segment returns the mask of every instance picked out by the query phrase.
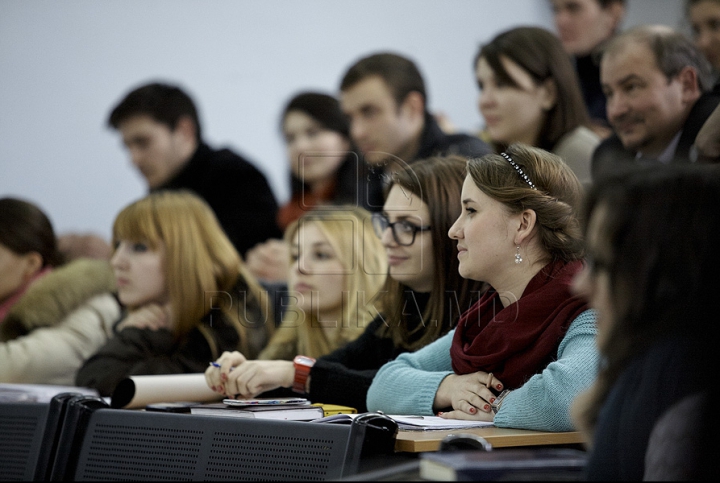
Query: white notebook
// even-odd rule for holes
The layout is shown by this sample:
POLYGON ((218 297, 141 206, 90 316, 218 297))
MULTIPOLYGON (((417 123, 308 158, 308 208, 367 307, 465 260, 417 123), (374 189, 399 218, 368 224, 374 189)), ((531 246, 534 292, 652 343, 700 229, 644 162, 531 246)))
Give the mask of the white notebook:
POLYGON ((284 404, 241 406, 233 406, 222 403, 199 405, 191 408, 191 414, 208 415, 212 416, 231 417, 300 421, 308 421, 316 419, 324 415, 322 407, 305 404, 284 404))

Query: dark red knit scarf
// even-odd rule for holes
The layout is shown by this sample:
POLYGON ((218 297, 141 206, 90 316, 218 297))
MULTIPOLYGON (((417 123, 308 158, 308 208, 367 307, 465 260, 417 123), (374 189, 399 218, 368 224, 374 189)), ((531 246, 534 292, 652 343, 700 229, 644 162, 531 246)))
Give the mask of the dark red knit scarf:
POLYGON ((490 290, 459 319, 451 348, 452 367, 456 374, 466 374, 478 371, 492 372, 508 389, 517 388, 533 375, 542 371, 556 356, 558 347, 572 321, 588 307, 585 301, 571 294, 570 287, 573 278, 582 268, 582 261, 569 262, 554 262, 547 265, 532 278, 518 301, 506 307, 502 306, 496 290, 490 290))

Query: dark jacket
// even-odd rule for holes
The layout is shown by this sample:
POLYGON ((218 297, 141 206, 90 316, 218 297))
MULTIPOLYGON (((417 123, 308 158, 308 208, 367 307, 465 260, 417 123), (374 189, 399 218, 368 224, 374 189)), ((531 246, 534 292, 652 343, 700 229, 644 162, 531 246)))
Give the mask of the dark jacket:
MULTIPOLYGON (((404 161, 409 164, 415 161, 434 156, 441 156, 455 154, 470 157, 478 157, 492 152, 492 148, 486 143, 477 137, 464 134, 446 134, 430 114, 426 112, 424 127, 421 137, 420 148, 413 158, 404 161)), ((365 164, 364 168, 365 172, 359 179, 363 184, 359 191, 365 198, 361 205, 366 206, 372 211, 380 211, 384 203, 384 167, 375 167, 365 164)))
MULTIPOLYGON (((239 335, 235 328, 219 308, 214 308, 203 317, 199 324, 211 338, 210 344, 199 328, 195 328, 177 341, 168 329, 154 330, 129 327, 122 329, 91 357, 84 364, 77 373, 75 383, 79 386, 95 388, 103 396, 110 396, 119 382, 132 375, 146 375, 204 373, 210 361, 214 361, 225 351, 244 350, 239 335)), ((233 306, 242 311, 240 318, 247 330, 247 358, 254 359, 269 339, 268 329, 271 324, 264 319, 258 300, 251 296, 242 296, 250 290, 241 278, 231 292, 233 306)))
MULTIPOLYGON (((696 102, 691 110, 685 123, 673 159, 672 163, 687 163, 694 162, 692 148, 698 133, 704 123, 720 102, 720 92, 709 92, 701 96, 696 102)), ((636 160, 636 152, 626 150, 617 135, 613 135, 602 142, 596 149, 593 154, 591 169, 593 180, 601 177, 641 163, 636 160)))
MULTIPOLYGON (((132 375, 146 375, 202 373, 206 370, 210 361, 216 360, 223 351, 239 350, 239 340, 237 332, 224 318, 215 317, 210 331, 218 352, 213 351, 200 330, 195 328, 179 341, 175 341, 173 334, 166 329, 154 330, 129 327, 122 330, 94 355, 87 360, 77 373, 75 382, 78 386, 94 388, 103 396, 110 396, 120 381, 132 375)), ((208 316, 202 322, 209 327, 208 316)))
POLYGON ((670 338, 664 340, 630 362, 613 386, 598 417, 592 448, 586 470, 588 479, 608 481, 621 480, 642 481, 645 469, 645 456, 651 431, 660 417, 677 401, 714 383, 717 374, 708 374, 707 351, 698 351, 690 341, 682 337, 670 338))
POLYGON ((264 175, 250 162, 228 149, 214 150, 202 142, 189 161, 177 175, 156 190, 167 189, 171 190, 188 189, 200 196, 210 205, 227 235, 240 254, 244 256, 246 251, 255 245, 270 238, 281 238, 282 234, 276 223, 278 205, 273 193, 264 175))
POLYGON ((600 79, 600 69, 597 61, 592 54, 580 57, 573 57, 575 67, 585 103, 591 120, 607 125, 606 102, 606 98, 602 90, 600 79))

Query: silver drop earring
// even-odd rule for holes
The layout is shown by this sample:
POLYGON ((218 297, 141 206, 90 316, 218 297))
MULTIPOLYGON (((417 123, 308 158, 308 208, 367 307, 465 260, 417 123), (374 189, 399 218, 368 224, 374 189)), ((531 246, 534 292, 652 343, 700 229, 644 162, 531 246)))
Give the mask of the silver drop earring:
POLYGON ((522 263, 523 260, 520 254, 520 248, 518 245, 517 248, 515 256, 515 263, 518 264, 522 263))

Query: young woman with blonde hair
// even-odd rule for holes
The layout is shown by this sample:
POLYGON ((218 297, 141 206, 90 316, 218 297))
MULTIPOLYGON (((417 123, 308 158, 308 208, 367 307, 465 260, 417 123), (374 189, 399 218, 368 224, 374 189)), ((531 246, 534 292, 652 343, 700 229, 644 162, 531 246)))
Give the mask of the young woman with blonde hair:
POLYGON ((77 385, 97 388, 102 395, 110 395, 119 381, 131 375, 187 373, 203 372, 208 364, 226 350, 242 350, 254 358, 265 345, 273 328, 272 318, 259 285, 246 269, 239 255, 223 231, 212 211, 204 201, 190 192, 161 191, 152 194, 125 207, 116 218, 113 229, 114 252, 111 262, 116 277, 118 297, 125 309, 124 315, 115 327, 117 335, 88 360, 78 372, 76 380, 77 385))
POLYGON ((366 412, 366 395, 375 374, 382 365, 402 353, 419 349, 446 333, 455 325, 461 312, 472 305, 485 287, 481 282, 463 279, 458 272, 457 249, 446 233, 460 212, 459 203, 453 202, 459 198, 467 160, 457 155, 420 160, 393 175, 382 212, 373 214, 373 227, 366 227, 369 233, 374 228, 383 258, 387 260, 389 276, 376 303, 380 315, 369 323, 360 337, 328 354, 314 360, 301 351, 295 361, 245 361, 240 353, 226 353, 219 360, 220 368, 211 367, 205 372, 208 385, 217 392, 233 397, 247 397, 276 388, 290 388, 314 401, 350 406, 366 412))
POLYGON ((287 308, 282 323, 267 346, 259 355, 259 359, 275 359, 292 360, 298 353, 314 358, 322 356, 355 339, 363 332, 365 327, 378 313, 373 299, 386 279, 387 263, 382 253, 382 246, 373 234, 368 210, 351 206, 339 206, 331 208, 310 211, 288 226, 284 238, 290 249, 290 262, 288 294, 295 303, 287 308))

